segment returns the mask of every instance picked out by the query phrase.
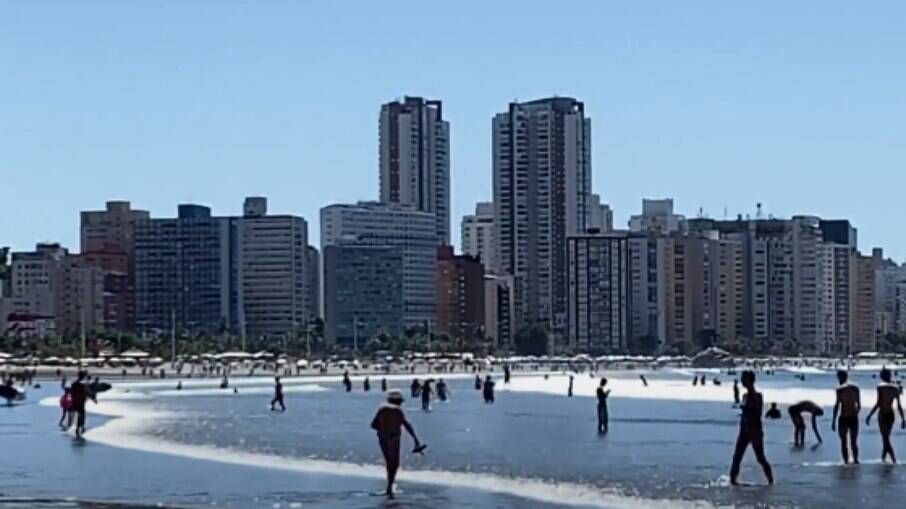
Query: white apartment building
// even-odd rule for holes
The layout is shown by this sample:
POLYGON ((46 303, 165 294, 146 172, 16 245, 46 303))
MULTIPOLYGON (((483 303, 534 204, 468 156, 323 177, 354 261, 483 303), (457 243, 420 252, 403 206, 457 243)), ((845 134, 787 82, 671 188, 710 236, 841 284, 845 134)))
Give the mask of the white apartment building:
POLYGON ((302 217, 287 215, 268 215, 266 198, 252 197, 245 200, 243 217, 237 222, 237 271, 239 320, 245 334, 251 337, 288 337, 295 333, 301 333, 310 318, 317 315, 316 303, 310 302, 309 285, 307 223, 302 217))
POLYGON ((407 325, 421 325, 434 322, 436 309, 436 273, 437 239, 435 218, 433 214, 416 210, 411 207, 370 202, 359 202, 355 204, 335 204, 322 208, 320 212, 321 228, 321 252, 327 246, 339 244, 341 240, 365 245, 401 247, 403 252, 403 274, 404 318, 407 325))
POLYGON ((521 103, 510 103, 508 111, 495 115, 492 125, 494 212, 499 270, 515 276, 518 324, 538 323, 564 333, 566 326, 567 296, 566 269, 566 240, 568 236, 584 233, 587 228, 589 199, 592 175, 591 156, 591 120, 585 116, 583 103, 568 97, 556 97, 521 103))
POLYGON ((500 274, 500 269, 497 257, 497 246, 495 234, 494 213, 493 203, 487 202, 476 203, 475 213, 463 216, 461 223, 461 253, 479 258, 484 265, 486 274, 500 274))
POLYGON ((433 214, 436 219, 436 234, 439 244, 450 245, 450 125, 442 116, 442 102, 438 100, 428 100, 418 97, 406 97, 399 101, 395 101, 384 104, 381 109, 379 127, 380 179, 380 199, 382 203, 410 206, 417 210, 433 214))

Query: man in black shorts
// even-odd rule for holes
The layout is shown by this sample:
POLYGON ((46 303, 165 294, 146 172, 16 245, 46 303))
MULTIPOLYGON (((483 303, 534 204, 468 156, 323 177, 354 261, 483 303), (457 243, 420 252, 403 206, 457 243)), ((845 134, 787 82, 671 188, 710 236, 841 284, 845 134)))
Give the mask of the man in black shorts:
POLYGON ((773 484, 774 480, 771 466, 765 456, 764 451, 764 435, 761 417, 763 408, 763 395, 755 390, 755 372, 747 370, 741 374, 741 383, 747 391, 743 398, 741 408, 742 412, 740 422, 739 434, 737 439, 730 472, 730 483, 737 486, 741 461, 747 448, 751 445, 758 461, 762 468, 769 484, 773 484))
POLYGON ((371 428, 376 430, 381 451, 386 463, 387 479, 386 494, 389 498, 393 498, 393 488, 400 463, 401 432, 403 428, 410 434, 416 445, 415 452, 424 449, 411 425, 407 420, 401 408, 404 401, 401 391, 391 390, 387 396, 387 403, 379 408, 371 424, 371 428))
POLYGON ((879 428, 882 438, 883 449, 882 454, 882 462, 888 455, 892 463, 896 464, 896 459, 894 450, 890 441, 890 437, 896 418, 893 408, 894 401, 896 402, 903 429, 906 429, 906 421, 900 399, 900 393, 898 387, 891 382, 891 372, 885 368, 881 370, 880 377, 882 381, 877 388, 877 401, 866 420, 866 425, 870 425, 870 421, 875 412, 879 412, 878 421, 879 428))
POLYGON ((840 385, 836 390, 836 400, 833 412, 832 430, 837 431, 841 442, 841 453, 845 464, 849 463, 849 451, 847 447, 847 437, 848 437, 853 460, 855 464, 859 463, 858 435, 859 431, 859 413, 861 409, 860 390, 858 386, 848 382, 848 372, 839 369, 837 376, 840 385))
POLYGON ((824 415, 824 410, 812 401, 805 400, 793 405, 789 407, 788 412, 793 423, 794 427, 794 446, 799 447, 804 447, 805 443, 806 425, 802 413, 810 413, 812 418, 812 427, 819 443, 823 442, 817 427, 817 418, 824 415))

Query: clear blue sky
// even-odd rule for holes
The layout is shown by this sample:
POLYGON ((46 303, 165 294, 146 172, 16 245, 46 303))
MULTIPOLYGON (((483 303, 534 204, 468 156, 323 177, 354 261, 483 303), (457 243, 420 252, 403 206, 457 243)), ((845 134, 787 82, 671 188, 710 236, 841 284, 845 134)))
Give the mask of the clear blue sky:
POLYGON ((208 203, 219 214, 238 214, 245 195, 267 195, 272 211, 300 214, 309 219, 311 242, 317 243, 318 208, 330 202, 377 198, 377 117, 381 103, 408 94, 442 99, 452 130, 453 232, 457 238, 459 218, 491 195, 491 117, 513 99, 526 100, 557 94, 580 98, 593 120, 593 187, 615 208, 618 225, 639 210, 642 197, 674 197, 680 212, 695 216, 701 206, 712 217, 753 212, 758 200, 774 215, 806 213, 850 218, 859 229, 862 250, 881 244, 897 259, 906 258, 906 199, 906 2, 796 1, 509 1, 401 2, 381 1, 0 1, 0 244, 24 250, 40 240, 54 240, 78 248, 78 210, 101 207, 107 199, 127 199, 159 216, 173 216, 178 202, 208 203))

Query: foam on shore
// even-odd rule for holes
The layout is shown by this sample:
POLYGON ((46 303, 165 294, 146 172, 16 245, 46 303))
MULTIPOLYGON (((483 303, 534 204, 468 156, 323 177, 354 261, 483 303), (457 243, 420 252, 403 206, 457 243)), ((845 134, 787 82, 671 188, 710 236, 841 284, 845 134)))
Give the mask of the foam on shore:
MULTIPOLYGON (((145 435, 146 431, 154 427, 158 419, 178 417, 174 413, 158 411, 116 401, 103 401, 89 408, 91 413, 112 417, 108 422, 87 431, 84 439, 105 445, 150 453, 165 454, 198 460, 311 474, 346 476, 383 480, 386 474, 383 465, 366 464, 290 457, 231 449, 172 442, 145 435)), ((620 509, 642 508, 655 509, 713 508, 713 504, 703 501, 669 500, 653 500, 572 482, 556 482, 532 478, 519 478, 496 475, 438 470, 402 470, 398 477, 400 481, 490 492, 546 503, 569 506, 620 509)), ((56 406, 56 398, 45 398, 40 404, 47 406, 56 406)))
MULTIPOLYGON (((693 386, 690 380, 668 380, 660 379, 648 380, 647 388, 638 378, 608 378, 607 388, 611 390, 610 398, 616 398, 731 403, 733 399, 732 379, 724 379, 722 385, 710 384, 693 386)), ((763 393, 766 404, 774 402, 785 405, 791 405, 807 399, 825 407, 833 407, 836 399, 835 385, 830 385, 825 389, 806 387, 776 387, 769 383, 758 385, 758 390, 763 393)), ((569 382, 567 375, 556 375, 546 380, 541 376, 513 377, 510 384, 497 384, 500 391, 529 392, 566 396, 569 382)), ((595 397, 600 378, 591 378, 586 375, 575 375, 573 395, 583 397, 595 397)), ((874 389, 863 387, 861 391, 862 405, 867 406, 872 405, 876 397, 874 389)), ((744 393, 745 389, 740 386, 740 393, 744 393)))

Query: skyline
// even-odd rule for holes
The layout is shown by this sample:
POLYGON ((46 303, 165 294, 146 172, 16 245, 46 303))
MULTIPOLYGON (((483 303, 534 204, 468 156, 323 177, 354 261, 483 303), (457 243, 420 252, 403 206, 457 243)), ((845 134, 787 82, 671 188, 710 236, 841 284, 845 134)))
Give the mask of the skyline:
POLYGON ((217 215, 239 215, 244 196, 266 195, 274 212, 302 215, 308 221, 312 245, 319 245, 318 210, 328 204, 378 199, 378 121, 381 104, 408 95, 442 100, 451 128, 452 238, 457 245, 460 218, 491 197, 491 119, 511 102, 560 95, 582 100, 592 121, 592 190, 613 207, 617 228, 641 210, 641 198, 674 198, 678 212, 694 218, 700 205, 713 218, 755 213, 755 202, 775 217, 808 214, 849 219, 858 229, 862 252, 878 245, 897 260, 906 259, 906 241, 895 234, 906 207, 899 199, 906 140, 906 71, 895 64, 906 37, 899 29, 906 16, 906 6, 891 2, 872 10, 834 2, 740 6, 708 2, 689 7, 649 1, 629 7, 583 4, 584 17, 569 10, 545 12, 530 2, 517 11, 502 5, 482 5, 483 19, 474 19, 475 2, 459 6, 431 6, 433 17, 402 8, 386 12, 373 4, 342 12, 338 6, 276 4, 266 11, 240 1, 209 13, 202 1, 161 10, 149 2, 112 6, 100 1, 76 6, 52 3, 0 6, 0 56, 10 76, 0 84, 0 151, 0 200, 10 212, 0 215, 0 243, 22 251, 45 239, 78 250, 78 211, 100 209, 107 200, 124 199, 158 217, 173 217, 179 202, 209 205, 217 215), (406 37, 383 37, 386 27, 413 31, 406 37), (336 27, 329 21, 342 14, 345 21, 336 27), (457 37, 467 27, 469 41, 457 37))

